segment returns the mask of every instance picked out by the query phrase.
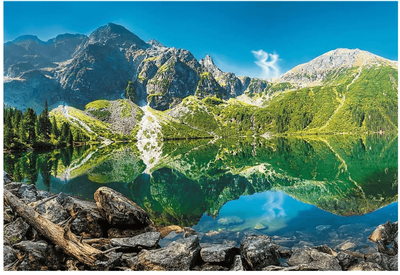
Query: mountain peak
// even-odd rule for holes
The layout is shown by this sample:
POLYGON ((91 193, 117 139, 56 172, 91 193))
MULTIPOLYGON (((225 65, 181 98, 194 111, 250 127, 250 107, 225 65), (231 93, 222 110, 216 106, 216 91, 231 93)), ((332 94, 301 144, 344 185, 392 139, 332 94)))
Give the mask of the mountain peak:
POLYGON ((213 77, 217 79, 217 78, 221 77, 224 73, 216 66, 213 60, 210 55, 207 54, 203 60, 202 58, 199 62, 205 69, 213 75, 213 77))
POLYGON ((310 62, 299 65, 282 75, 278 80, 282 82, 288 82, 301 83, 307 86, 320 84, 320 82, 324 80, 327 74, 341 68, 346 68, 367 66, 377 64, 382 64, 394 67, 397 67, 397 62, 389 60, 366 51, 357 49, 337 48, 339 49, 332 50, 311 60, 310 62), (310 75, 317 76, 313 79, 310 79, 310 75))
POLYGON ((108 23, 108 24, 100 27, 90 34, 89 39, 89 44, 96 43, 105 43, 109 41, 114 41, 117 45, 128 44, 136 44, 140 48, 148 48, 147 44, 137 36, 122 26, 114 23, 108 23))
POLYGON ((44 43, 46 43, 45 42, 41 40, 35 35, 23 35, 16 38, 16 39, 12 41, 12 43, 19 44, 19 43, 30 42, 44 43))

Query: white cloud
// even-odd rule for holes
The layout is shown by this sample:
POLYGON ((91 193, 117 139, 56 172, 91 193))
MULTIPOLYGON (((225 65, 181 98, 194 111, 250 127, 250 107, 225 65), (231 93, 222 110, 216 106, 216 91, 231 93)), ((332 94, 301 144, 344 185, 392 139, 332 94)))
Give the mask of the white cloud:
POLYGON ((256 59, 257 57, 257 61, 255 61, 255 64, 259 66, 262 70, 261 75, 260 73, 260 78, 266 78, 277 77, 280 75, 280 71, 279 67, 277 63, 279 59, 279 55, 275 53, 271 54, 267 53, 260 49, 261 50, 255 51, 251 51, 253 54, 256 59))

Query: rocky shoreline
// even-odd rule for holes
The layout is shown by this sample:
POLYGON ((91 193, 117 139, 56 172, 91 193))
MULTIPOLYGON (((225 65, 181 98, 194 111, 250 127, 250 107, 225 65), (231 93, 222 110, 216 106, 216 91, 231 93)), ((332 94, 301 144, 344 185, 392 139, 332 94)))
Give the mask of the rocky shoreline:
POLYGON ((151 221, 147 212, 121 194, 107 187, 101 187, 94 193, 94 201, 83 200, 61 193, 56 195, 42 190, 37 190, 34 185, 13 182, 5 172, 4 177, 4 233, 3 260, 4 270, 160 270, 233 271, 256 270, 277 271, 330 270, 335 271, 352 270, 398 270, 398 223, 389 221, 377 227, 368 238, 377 245, 377 251, 372 253, 364 253, 344 249, 337 251, 325 245, 296 247, 291 248, 283 246, 270 236, 253 234, 245 234, 238 245, 234 241, 226 240, 218 244, 204 242, 204 238, 192 228, 173 225, 160 228, 151 221), (172 238, 180 233, 182 238, 172 238), (57 230, 62 234, 54 235, 57 230), (32 218, 28 219, 30 213, 32 218))

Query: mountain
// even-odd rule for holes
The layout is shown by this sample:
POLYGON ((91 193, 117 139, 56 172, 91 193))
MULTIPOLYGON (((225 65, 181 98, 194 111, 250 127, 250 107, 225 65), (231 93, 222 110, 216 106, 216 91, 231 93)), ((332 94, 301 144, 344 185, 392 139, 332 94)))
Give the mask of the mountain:
MULTIPOLYGON (((40 111, 41 100, 47 97, 50 105, 56 106, 61 102, 65 102, 69 105, 82 108, 89 102, 99 99, 115 100, 122 98, 129 98, 136 103, 142 106, 148 104, 153 108, 159 110, 166 110, 178 105, 186 96, 195 95, 202 98, 208 96, 216 96, 223 99, 228 99, 242 94, 250 87, 251 79, 247 77, 239 78, 232 73, 225 73, 216 68, 210 56, 199 62, 188 50, 165 47, 155 40, 145 42, 122 26, 110 23, 97 29, 87 37, 82 35, 61 35, 46 42, 42 41, 35 36, 24 36, 5 44, 5 103, 24 109, 28 106, 40 111), (26 78, 25 73, 34 69, 53 81, 44 83, 40 77, 35 81, 26 78), (42 87, 51 87, 52 93, 47 89, 39 89, 37 83, 42 87), (220 73, 217 77, 215 69, 220 73)), ((261 81, 261 86, 256 91, 262 91, 265 86, 266 81, 261 81)), ((250 91, 255 90, 253 84, 250 91)))
POLYGON ((156 119, 153 126, 160 130, 159 138, 182 138, 274 134, 357 133, 388 131, 397 131, 398 73, 397 63, 358 49, 339 49, 331 51, 293 69, 271 81, 247 77, 237 77, 234 73, 220 71, 209 55, 199 61, 188 50, 166 47, 156 40, 144 41, 122 26, 111 23, 99 28, 88 36, 65 34, 45 42, 34 36, 23 36, 5 44, 4 103, 23 109, 30 107, 40 112, 45 99, 52 108, 62 104, 82 109, 89 103, 100 99, 111 101, 126 98, 137 107, 150 106, 144 117, 156 119))

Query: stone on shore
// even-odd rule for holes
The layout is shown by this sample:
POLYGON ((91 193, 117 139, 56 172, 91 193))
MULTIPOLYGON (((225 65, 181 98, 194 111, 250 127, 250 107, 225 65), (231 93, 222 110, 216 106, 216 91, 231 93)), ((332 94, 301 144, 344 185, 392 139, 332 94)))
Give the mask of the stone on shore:
POLYGON ((19 264, 18 270, 25 270, 23 271, 32 270, 41 270, 44 265, 46 264, 48 243, 43 240, 37 242, 27 241, 23 241, 19 243, 14 245, 13 247, 19 250, 25 254, 24 258, 20 265, 19 264))
POLYGON ((10 246, 19 242, 26 240, 26 238, 25 237, 30 227, 30 225, 26 223, 23 219, 19 217, 14 222, 6 224, 3 228, 4 236, 3 234, 4 245, 8 245, 10 246))
POLYGON ((114 238, 110 240, 111 245, 115 247, 116 247, 120 246, 121 248, 117 250, 119 251, 128 252, 137 252, 142 250, 143 249, 153 249, 157 248, 158 242, 160 238, 160 233, 158 232, 148 232, 134 237, 124 238, 114 238))
POLYGON ((17 258, 17 253, 14 249, 9 246, 4 245, 3 248, 3 267, 5 267, 10 264, 14 262, 17 258))
POLYGON ((357 264, 353 266, 348 269, 350 271, 383 271, 383 268, 379 265, 377 263, 367 262, 362 261, 357 264))
POLYGON ((381 240, 384 244, 388 245, 389 244, 393 241, 398 230, 398 222, 392 223, 389 221, 385 223, 378 226, 371 234, 368 238, 370 240, 375 243, 379 240, 381 240))
POLYGON ((150 219, 149 214, 140 207, 135 203, 120 193, 110 188, 106 187, 99 187, 94 194, 94 199, 101 214, 111 225, 119 225, 123 226, 132 225, 136 227, 144 227, 152 223, 150 219))
POLYGON ((57 200, 55 198, 42 204, 37 207, 36 210, 37 212, 50 221, 56 224, 66 220, 69 216, 67 212, 63 207, 63 206, 59 204, 57 200))
POLYGON ((196 235, 170 243, 167 247, 155 250, 142 250, 137 256, 127 260, 127 262, 132 270, 177 271, 187 271, 197 263, 200 251, 199 240, 196 235))
POLYGON ((80 235, 85 237, 89 237, 96 238, 105 236, 106 233, 104 229, 107 223, 103 217, 100 213, 95 202, 78 199, 70 196, 65 197, 59 196, 56 200, 61 202, 64 207, 74 219, 71 225, 71 231, 75 234, 80 235))
POLYGON ((234 258, 233 263, 230 269, 230 271, 245 271, 242 260, 241 255, 236 255, 234 258))
POLYGON ((236 255, 240 253, 240 249, 232 245, 218 244, 216 244, 211 246, 207 247, 201 249, 200 254, 203 261, 207 263, 216 264, 230 265, 233 261, 235 256, 236 255))
POLYGON ((148 226, 143 228, 135 229, 128 229, 110 228, 107 232, 108 239, 109 238, 123 238, 132 237, 148 232, 155 232, 157 231, 155 227, 151 224, 148 226))
POLYGON ((338 271, 342 270, 338 260, 333 256, 327 253, 321 252, 316 249, 306 247, 298 249, 295 249, 293 254, 286 263, 292 266, 296 266, 304 264, 311 270, 316 270, 325 271, 329 270, 334 271, 338 271))
POLYGON ((240 245, 241 255, 244 260, 245 265, 246 265, 252 270, 262 270, 262 268, 272 265, 280 266, 279 255, 271 242, 271 237, 264 235, 247 235, 243 237, 240 245))
POLYGON ((352 266, 358 263, 358 259, 353 255, 349 253, 346 251, 341 251, 336 255, 336 259, 340 262, 339 263, 343 270, 347 270, 352 266))
POLYGON ((166 226, 161 228, 158 230, 160 233, 162 239, 168 235, 173 231, 178 234, 182 232, 183 230, 180 226, 174 225, 169 225, 171 226, 166 226))
POLYGON ((390 256, 377 252, 366 256, 366 262, 370 262, 375 263, 382 267, 385 270, 398 270, 398 257, 396 256, 390 256))

